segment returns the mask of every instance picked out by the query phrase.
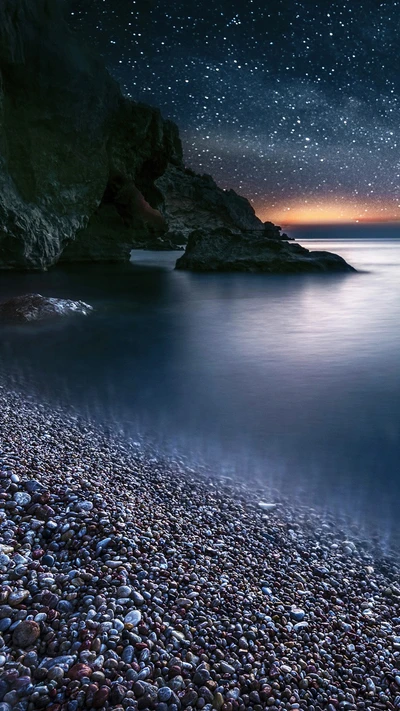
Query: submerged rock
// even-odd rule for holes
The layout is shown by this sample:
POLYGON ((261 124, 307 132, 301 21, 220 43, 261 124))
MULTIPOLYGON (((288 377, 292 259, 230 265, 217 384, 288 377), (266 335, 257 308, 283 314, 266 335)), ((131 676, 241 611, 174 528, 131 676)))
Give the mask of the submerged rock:
POLYGON ((226 228, 210 230, 196 230, 191 233, 184 255, 177 260, 176 268, 200 272, 235 272, 293 273, 314 272, 327 272, 336 271, 345 272, 356 271, 343 258, 333 253, 322 251, 310 251, 296 243, 289 243, 284 240, 269 237, 268 233, 249 232, 237 234, 226 228))
POLYGON ((45 297, 39 294, 29 294, 12 298, 4 302, 0 303, 0 321, 18 323, 26 323, 50 319, 67 316, 74 314, 88 315, 94 310, 91 306, 82 301, 75 301, 50 297, 45 297))

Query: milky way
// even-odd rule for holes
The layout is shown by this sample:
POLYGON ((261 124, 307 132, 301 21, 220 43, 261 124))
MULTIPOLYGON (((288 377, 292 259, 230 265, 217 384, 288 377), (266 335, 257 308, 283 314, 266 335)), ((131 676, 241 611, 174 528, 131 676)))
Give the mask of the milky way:
POLYGON ((331 215, 333 219, 378 218, 400 218, 400 52, 397 45, 400 32, 400 1, 350 0, 339 2, 304 0, 169 0, 73 0, 71 23, 102 53, 110 70, 128 96, 160 107, 164 115, 176 121, 181 129, 186 163, 197 171, 211 173, 222 187, 232 187, 249 198, 261 216, 288 221, 296 216, 331 215))

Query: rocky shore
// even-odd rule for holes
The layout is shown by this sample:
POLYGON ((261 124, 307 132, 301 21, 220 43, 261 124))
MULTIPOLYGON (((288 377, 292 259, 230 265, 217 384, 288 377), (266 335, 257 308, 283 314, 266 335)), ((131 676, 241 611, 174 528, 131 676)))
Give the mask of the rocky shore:
POLYGON ((0 567, 1 596, 0 619, 0 711, 104 709, 173 711, 198 709, 230 711, 296 709, 320 710, 393 709, 400 707, 400 599, 399 570, 395 562, 375 558, 366 543, 339 526, 333 518, 240 483, 152 459, 84 421, 27 400, 2 388, 0 392, 0 567))

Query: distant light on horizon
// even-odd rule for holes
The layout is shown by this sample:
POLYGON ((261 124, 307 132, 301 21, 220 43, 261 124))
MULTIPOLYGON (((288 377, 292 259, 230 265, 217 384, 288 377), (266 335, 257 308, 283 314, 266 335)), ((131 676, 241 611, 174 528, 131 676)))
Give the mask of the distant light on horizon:
POLYGON ((373 203, 366 208, 365 204, 360 204, 344 198, 299 201, 297 200, 270 208, 263 206, 255 206, 256 214, 264 221, 268 220, 286 225, 307 224, 375 223, 400 222, 400 206, 391 204, 373 203))

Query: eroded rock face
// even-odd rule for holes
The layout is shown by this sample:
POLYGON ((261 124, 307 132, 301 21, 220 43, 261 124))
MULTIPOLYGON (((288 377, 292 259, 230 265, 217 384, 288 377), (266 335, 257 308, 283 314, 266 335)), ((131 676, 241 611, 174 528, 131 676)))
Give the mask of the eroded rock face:
POLYGON ((165 220, 156 209, 162 198, 153 183, 170 163, 180 164, 182 157, 178 130, 174 124, 163 120, 158 110, 126 100, 96 55, 83 47, 64 21, 64 2, 60 0, 3 0, 0 4, 0 268, 44 269, 58 261, 63 253, 66 260, 129 259, 129 246, 139 234, 153 237, 166 231, 165 220))
POLYGON ((253 272, 276 273, 329 272, 335 271, 348 272, 355 271, 344 259, 333 253, 321 251, 310 251, 298 244, 289 243, 285 241, 266 237, 261 233, 248 233, 236 234, 225 228, 210 231, 200 230, 194 231, 190 234, 185 254, 177 260, 176 268, 200 272, 253 272))
POLYGON ((245 231, 263 232, 265 228, 263 223, 256 215, 249 201, 232 190, 222 190, 209 175, 198 175, 192 171, 175 165, 170 165, 163 175, 156 182, 157 189, 162 193, 163 203, 160 208, 166 219, 170 233, 174 234, 174 240, 181 244, 186 242, 190 233, 195 229, 212 230, 226 227, 234 233, 245 231))
POLYGON ((162 202, 162 197, 154 182, 163 172, 172 159, 178 166, 182 160, 182 150, 177 127, 172 122, 164 120, 158 110, 142 104, 136 104, 125 99, 120 102, 108 145, 109 169, 108 181, 99 206, 92 215, 86 227, 78 232, 75 239, 64 250, 60 261, 128 261, 133 247, 140 245, 147 246, 161 241, 168 228, 166 219, 157 208, 162 202))
POLYGON ((90 314, 93 310, 91 306, 82 301, 74 301, 66 299, 59 299, 51 297, 45 297, 39 294, 28 294, 12 298, 4 302, 0 303, 0 322, 11 323, 28 323, 48 320, 78 314, 86 316, 90 314))

